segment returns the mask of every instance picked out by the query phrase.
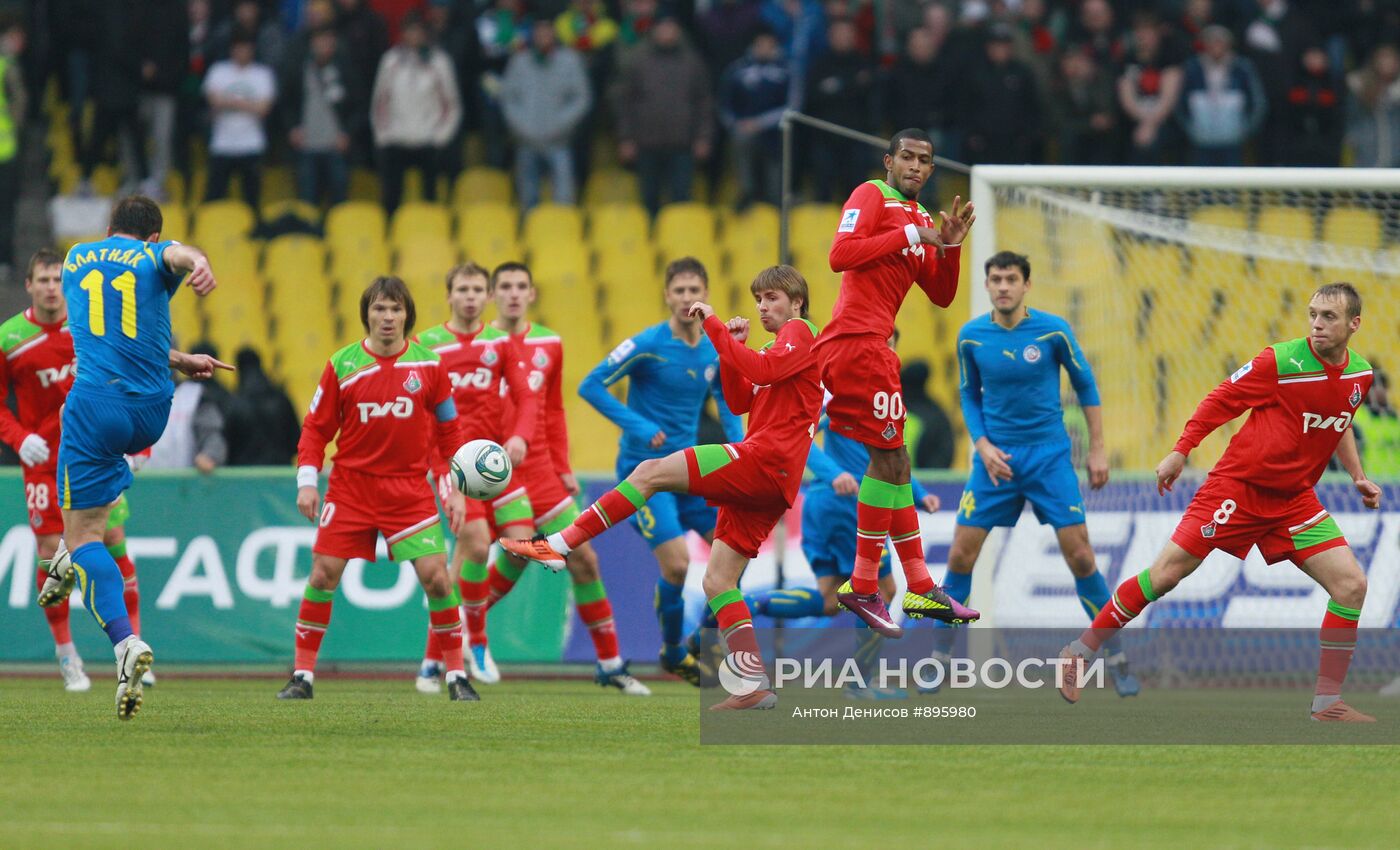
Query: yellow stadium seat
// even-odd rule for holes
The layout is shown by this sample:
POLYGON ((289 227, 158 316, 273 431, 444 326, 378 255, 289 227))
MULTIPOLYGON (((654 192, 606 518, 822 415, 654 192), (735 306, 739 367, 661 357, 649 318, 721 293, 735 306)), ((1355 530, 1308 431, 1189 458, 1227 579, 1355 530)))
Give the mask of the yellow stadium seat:
POLYGON ((106 164, 98 164, 92 170, 90 180, 94 193, 98 195, 111 196, 116 195, 122 181, 120 168, 106 164))
POLYGON ((325 271, 326 251, 322 241, 312 236, 299 234, 276 237, 265 246, 263 261, 264 275, 271 281, 295 280, 312 276, 319 276, 325 271))
POLYGON ((728 266, 729 276, 746 286, 761 271, 777 263, 776 251, 758 250, 746 244, 739 248, 731 250, 728 256, 728 266))
POLYGON ((453 205, 459 207, 486 203, 495 204, 512 204, 513 196, 511 179, 506 172, 491 168, 479 167, 466 169, 458 176, 453 191, 453 205))
POLYGON ((333 300, 330 281, 319 273, 295 278, 286 278, 279 280, 270 280, 268 286, 268 300, 270 311, 279 323, 293 323, 304 317, 312 314, 329 317, 333 312, 333 300))
POLYGON ((203 309, 204 299, 198 297, 191 291, 185 291, 170 300, 171 326, 173 334, 178 338, 184 340, 197 340, 204 337, 206 329, 203 309))
POLYGON ((583 215, 576 206, 552 203, 541 203, 527 213, 522 230, 522 240, 527 250, 534 252, 543 249, 552 250, 555 246, 572 243, 581 244, 583 240, 583 215))
POLYGON ((416 240, 400 246, 395 255, 395 273, 405 281, 417 302, 422 303, 425 310, 445 299, 445 275, 459 260, 458 248, 449 241, 433 238, 416 240))
POLYGON ((1372 250, 1380 250, 1383 240, 1383 229, 1381 219, 1377 212, 1373 210, 1353 207, 1337 207, 1328 211, 1323 220, 1322 241, 1331 245, 1342 245, 1372 250))
POLYGON ((351 286, 358 294, 374 277, 387 273, 390 269, 388 246, 381 240, 356 244, 332 246, 330 273, 332 279, 351 286))
POLYGON ((604 291, 622 296, 650 292, 654 290, 659 292, 661 288, 656 272, 654 257, 646 253, 639 252, 623 254, 599 254, 596 278, 604 291))
POLYGON ((194 210, 192 232, 195 243, 212 254, 217 247, 234 241, 248 239, 256 222, 253 211, 242 201, 232 200, 220 200, 203 203, 194 210))
POLYGON ((213 297, 218 299, 206 304, 208 338, 216 344, 222 353, 229 353, 246 344, 263 344, 269 333, 268 313, 264 305, 264 282, 254 274, 246 278, 222 284, 213 297))
POLYGON ((235 239, 220 243, 213 243, 207 250, 211 265, 220 283, 220 291, 224 286, 236 283, 241 286, 246 279, 257 276, 259 266, 257 249, 253 243, 244 239, 235 239))
POLYGON ((1026 256, 1031 260, 1033 271, 1039 262, 1048 272, 1051 258, 1048 247, 1047 223, 1040 207, 1020 205, 998 207, 996 214, 998 250, 1010 250, 1026 256))
POLYGON ((399 248, 409 244, 421 244, 429 239, 447 243, 451 236, 451 218, 446 206, 432 203, 415 202, 402 204, 395 212, 390 222, 389 242, 392 247, 399 248))
POLYGON ((332 352, 341 345, 336 331, 334 317, 326 309, 307 314, 294 321, 289 321, 279 318, 276 331, 278 373, 287 376, 302 374, 318 378, 321 370, 332 352))
POLYGON ((1245 256, 1237 253, 1213 250, 1204 248, 1193 248, 1191 252, 1191 266, 1189 280, 1197 295, 1201 295, 1203 290, 1220 289, 1230 290, 1244 285, 1248 277, 1248 268, 1245 256))
POLYGON ((271 221, 288 214, 296 216, 307 222, 315 223, 321 221, 321 210, 316 206, 297 199, 282 199, 263 203, 261 210, 261 218, 265 221, 271 221))
POLYGON ((1247 216, 1245 210, 1236 206, 1224 204, 1203 205, 1190 214, 1189 218, 1192 223, 1214 227, 1243 231, 1248 230, 1247 216))
POLYGON ((353 201, 361 201, 378 203, 381 198, 381 191, 378 176, 374 170, 367 168, 356 168, 351 171, 348 193, 348 197, 353 201))
POLYGON ((262 170, 262 197, 265 202, 280 202, 295 198, 296 194, 295 178, 291 168, 286 166, 267 165, 262 170))
POLYGON ((790 214, 789 223, 790 244, 794 255, 800 250, 810 254, 820 251, 824 255, 829 254, 831 244, 838 226, 841 213, 839 206, 832 204, 804 204, 794 208, 790 214))
POLYGON ((590 174, 583 194, 585 205, 589 207, 606 206, 616 204, 639 204, 640 196, 637 178, 632 172, 617 168, 595 168, 590 174))
POLYGON ((189 240, 189 213, 182 204, 171 202, 161 203, 161 208, 163 224, 161 234, 161 239, 185 242, 189 240))
POLYGON ((700 256, 704 254, 714 256, 718 254, 716 243, 716 218, 712 208, 704 204, 689 202, 668 204, 661 209, 657 216, 654 235, 655 242, 663 254, 671 258, 688 255, 700 256))
POLYGON ((558 327, 566 322, 573 323, 581 316, 586 316, 595 311, 597 300, 597 291, 592 279, 588 253, 580 243, 572 246, 564 245, 540 255, 531 268, 538 295, 537 305, 545 319, 545 323, 558 327))
POLYGON ((635 204, 616 203, 592 207, 589 216, 589 243, 599 256, 618 254, 643 254, 649 252, 651 247, 650 229, 651 223, 645 209, 635 204))
POLYGON ((614 339, 619 340, 644 328, 665 320, 669 316, 659 287, 651 292, 636 291, 620 292, 614 289, 607 290, 606 301, 606 314, 609 320, 611 334, 614 339))
POLYGON ((840 288, 841 276, 829 270, 826 249, 821 249, 815 257, 805 253, 796 253, 794 260, 796 267, 807 281, 811 302, 808 306, 813 321, 822 327, 829 322, 840 288))
POLYGON ((523 255, 517 239, 517 227, 518 215, 514 207, 501 203, 492 202, 473 204, 457 210, 457 241, 467 259, 476 262, 489 270, 505 261, 522 259, 523 255))
POLYGON ((736 254, 749 257, 765 255, 769 257, 769 265, 777 263, 780 225, 779 210, 772 205, 759 203, 749 206, 744 212, 723 216, 723 247, 732 256, 736 254))
POLYGON ((1314 239, 1314 223, 1311 211, 1294 207, 1278 206, 1271 206, 1260 210, 1256 229, 1260 234, 1309 241, 1314 239))

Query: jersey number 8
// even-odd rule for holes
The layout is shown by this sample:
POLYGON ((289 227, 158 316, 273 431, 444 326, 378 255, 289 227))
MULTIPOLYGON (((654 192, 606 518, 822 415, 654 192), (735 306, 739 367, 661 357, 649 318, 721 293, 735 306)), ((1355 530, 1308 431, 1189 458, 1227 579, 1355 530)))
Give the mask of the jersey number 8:
POLYGON ((881 391, 874 394, 873 399, 873 410, 875 418, 881 420, 898 420, 904 418, 905 410, 900 392, 890 393, 881 391))
POLYGON ((105 283, 109 283, 121 299, 121 327, 123 335, 134 339, 137 335, 137 306, 135 297, 136 281, 135 275, 130 271, 125 271, 107 282, 101 270, 94 269, 82 278, 78 286, 89 294, 89 329, 93 336, 102 336, 106 335, 105 318, 105 283))

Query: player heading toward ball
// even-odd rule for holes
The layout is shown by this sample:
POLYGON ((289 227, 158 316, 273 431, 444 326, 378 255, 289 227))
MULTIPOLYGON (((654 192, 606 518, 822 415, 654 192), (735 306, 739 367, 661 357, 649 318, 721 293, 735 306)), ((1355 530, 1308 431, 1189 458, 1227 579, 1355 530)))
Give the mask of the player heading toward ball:
POLYGON ((957 292, 961 245, 975 219, 971 202, 964 206, 955 198, 952 215, 940 211, 938 223, 916 199, 934 170, 932 140, 923 130, 905 129, 893 135, 883 161, 887 177, 860 185, 845 204, 829 256, 830 268, 843 276, 832 320, 815 347, 823 384, 832 397, 826 406, 832 432, 866 444, 871 460, 859 488, 856 556, 851 581, 841 587, 837 599, 874 629, 889 637, 902 637, 877 589, 881 550, 888 534, 900 559, 909 586, 902 603, 906 614, 964 623, 980 616, 939 590, 928 573, 911 483, 911 464, 902 440, 906 417, 901 389, 899 358, 887 345, 899 309, 911 285, 916 282, 934 304, 947 308, 957 292))
POLYGON ((695 446, 640 462, 629 476, 560 532, 527 540, 499 540, 507 550, 556 570, 563 568, 567 552, 635 514, 656 493, 686 493, 702 497, 719 509, 703 587, 728 647, 730 667, 756 687, 745 696, 733 696, 713 708, 733 709, 772 708, 777 698, 769 689, 748 607, 737 587, 742 572, 796 497, 819 415, 823 395, 812 350, 818 329, 806 318, 808 301, 807 281, 791 266, 774 266, 760 273, 751 284, 762 326, 776 337, 759 351, 746 348, 750 322, 742 317, 721 323, 710 304, 693 303, 690 314, 704 318, 702 327, 719 354, 724 397, 734 414, 750 413, 748 433, 741 443, 695 446))
POLYGON ((375 561, 377 537, 383 534, 393 562, 411 561, 428 599, 430 621, 445 662, 449 695, 452 700, 478 700, 463 667, 461 599, 449 578, 446 563, 446 541, 428 474, 433 474, 454 535, 461 530, 466 510, 464 496, 449 484, 448 466, 461 441, 451 382, 437 353, 409 339, 417 315, 412 296, 399 277, 377 277, 360 297, 360 318, 368 336, 331 354, 309 407, 298 448, 297 507, 304 517, 317 523, 312 566, 295 628, 295 666, 291 679, 277 695, 278 699, 312 699, 316 659, 330 619, 334 593, 350 558, 375 561), (323 507, 317 484, 327 445, 336 438, 337 448, 323 507))
POLYGON ((1320 503, 1313 489, 1334 453, 1351 477, 1367 509, 1379 509, 1382 490, 1365 477, 1350 421, 1373 383, 1371 365, 1347 347, 1361 323, 1361 297, 1350 283, 1334 283, 1319 288, 1308 304, 1310 336, 1270 345, 1206 396, 1192 415, 1172 452, 1156 467, 1159 494, 1170 490, 1182 471, 1188 455, 1209 433, 1248 410, 1250 415, 1191 502, 1167 544, 1150 568, 1122 583, 1085 632, 1060 652, 1069 662, 1061 692, 1068 702, 1078 701, 1083 660, 1196 569, 1216 548, 1241 559, 1257 544, 1268 564, 1289 560, 1328 592, 1330 598, 1322 621, 1320 663, 1311 710, 1314 721, 1367 722, 1375 720, 1340 701, 1340 693, 1355 645, 1357 627, 1366 591, 1367 579, 1337 524, 1320 503))

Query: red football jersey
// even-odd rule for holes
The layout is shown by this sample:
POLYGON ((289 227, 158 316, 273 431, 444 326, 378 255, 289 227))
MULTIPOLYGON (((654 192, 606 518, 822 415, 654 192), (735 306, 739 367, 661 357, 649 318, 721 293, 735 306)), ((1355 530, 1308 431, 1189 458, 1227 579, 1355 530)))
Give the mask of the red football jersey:
POLYGON ((0 325, 0 349, 5 355, 0 371, 0 386, 13 387, 17 404, 17 414, 0 402, 0 438, 17 451, 26 436, 37 433, 49 443, 51 459, 35 469, 56 469, 60 426, 59 412, 73 383, 76 370, 74 347, 65 319, 53 324, 42 324, 36 320, 31 307, 0 325))
POLYGON ((1307 338, 1271 345, 1206 396, 1192 415, 1174 449, 1187 455, 1206 435, 1249 409, 1250 415, 1210 474, 1241 480, 1269 490, 1294 493, 1315 486, 1351 422, 1354 412, 1364 402, 1372 383, 1372 366, 1350 350, 1347 362, 1337 367, 1317 359, 1307 338))
MULTIPOLYGON (((555 472, 562 475, 571 473, 567 427, 562 394, 562 370, 563 356, 562 341, 558 334, 545 326, 531 323, 519 333, 510 337, 527 372, 526 387, 538 396, 540 408, 536 420, 534 436, 529 441, 531 452, 526 461, 527 465, 547 446, 548 456, 555 472)), ((508 399, 505 416, 520 418, 519 413, 508 399)))
POLYGON ((719 354, 721 379, 725 400, 736 415, 750 414, 745 438, 740 445, 747 448, 747 454, 760 459, 762 467, 782 491, 789 506, 795 501, 819 417, 824 394, 819 380, 817 360, 812 349, 817 336, 815 326, 805 319, 789 320, 760 352, 751 350, 731 336, 722 321, 712 314, 702 325, 719 354))
POLYGON ((451 381, 463 440, 483 438, 501 443, 517 435, 529 443, 534 437, 540 396, 529 392, 527 384, 529 371, 510 336, 490 325, 484 325, 474 334, 462 334, 445 323, 422 331, 415 339, 439 355, 451 381), (512 402, 510 419, 506 418, 506 397, 508 393, 512 402))
POLYGON ((438 356, 416 342, 407 342, 404 349, 392 357, 378 357, 361 341, 337 351, 327 363, 305 419, 298 448, 298 466, 322 467, 326 445, 339 434, 334 464, 380 476, 425 476, 430 469, 436 475, 445 474, 450 457, 462 443, 456 417, 440 422, 439 411, 453 396, 450 382, 438 356))
POLYGON ((915 227, 934 227, 934 220, 920 204, 905 198, 881 179, 859 185, 845 205, 829 255, 830 269, 843 275, 831 322, 823 330, 818 344, 823 345, 840 336, 872 334, 884 339, 890 336, 900 307, 913 282, 918 284, 934 304, 947 308, 956 296, 960 266, 960 246, 949 246, 940 258, 935 247, 921 244, 915 227))

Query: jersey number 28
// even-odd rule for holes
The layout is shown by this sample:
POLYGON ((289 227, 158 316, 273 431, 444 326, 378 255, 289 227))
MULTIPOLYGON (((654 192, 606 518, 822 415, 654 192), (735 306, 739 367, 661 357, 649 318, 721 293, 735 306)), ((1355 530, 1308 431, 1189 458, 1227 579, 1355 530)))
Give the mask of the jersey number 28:
POLYGON ((106 280, 101 270, 94 269, 82 278, 79 285, 89 295, 89 330, 95 336, 102 336, 106 335, 105 318, 105 306, 106 284, 110 284, 121 300, 121 330, 124 335, 134 339, 137 335, 136 277, 131 271, 125 271, 110 280, 106 280))

